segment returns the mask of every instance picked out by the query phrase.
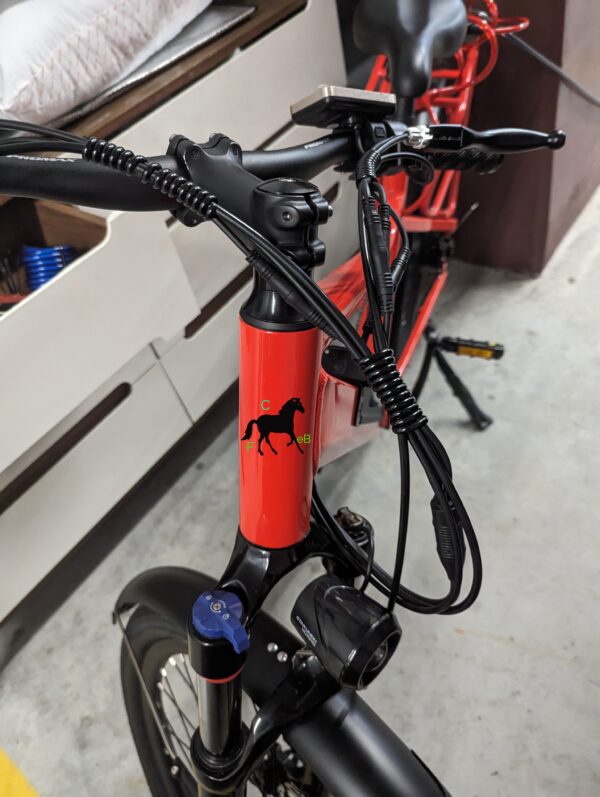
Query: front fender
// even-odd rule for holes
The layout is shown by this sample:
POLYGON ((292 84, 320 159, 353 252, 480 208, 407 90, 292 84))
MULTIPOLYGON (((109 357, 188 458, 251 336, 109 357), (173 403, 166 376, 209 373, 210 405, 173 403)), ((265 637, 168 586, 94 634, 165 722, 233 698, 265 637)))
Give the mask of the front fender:
MULTIPOLYGON (((421 761, 366 704, 356 693, 341 689, 321 706, 288 728, 285 737, 309 767, 314 770, 332 795, 347 797, 449 797, 449 793, 421 761)), ((200 593, 215 586, 216 580, 202 573, 179 567, 161 567, 144 572, 132 580, 121 593, 116 603, 115 613, 121 613, 138 605, 142 605, 171 620, 183 638, 187 635, 187 616, 200 593)), ((258 706, 270 695, 288 672, 293 654, 301 645, 300 639, 263 612, 259 612, 252 626, 250 651, 243 671, 243 688, 258 706), (277 643, 278 650, 288 652, 287 663, 280 662, 266 649, 270 642, 277 643)))
POLYGON ((215 586, 215 579, 197 571, 181 567, 160 567, 142 572, 126 585, 118 597, 115 607, 115 613, 119 614, 132 608, 137 605, 141 605, 168 619, 176 625, 182 636, 186 635, 187 618, 197 597, 202 592, 215 586))

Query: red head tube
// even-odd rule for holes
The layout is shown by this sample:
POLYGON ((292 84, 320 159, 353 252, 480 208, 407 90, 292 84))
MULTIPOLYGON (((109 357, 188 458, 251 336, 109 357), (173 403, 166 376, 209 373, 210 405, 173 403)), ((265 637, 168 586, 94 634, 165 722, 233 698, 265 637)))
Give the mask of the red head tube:
POLYGON ((299 542, 309 530, 314 458, 316 403, 321 351, 321 333, 315 328, 296 331, 273 331, 257 328, 240 320, 239 441, 240 485, 240 531, 251 543, 266 548, 284 548, 299 542))

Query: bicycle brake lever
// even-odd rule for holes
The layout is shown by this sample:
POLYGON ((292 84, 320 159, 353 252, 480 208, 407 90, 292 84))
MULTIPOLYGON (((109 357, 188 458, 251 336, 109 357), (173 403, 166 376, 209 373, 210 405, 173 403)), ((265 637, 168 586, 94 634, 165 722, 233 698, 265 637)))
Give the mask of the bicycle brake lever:
POLYGON ((455 151, 470 148, 492 153, 505 154, 524 152, 545 148, 558 149, 565 145, 566 137, 564 131, 556 130, 549 133, 517 128, 502 128, 483 131, 476 131, 462 125, 440 124, 428 126, 423 131, 422 126, 418 128, 409 128, 408 144, 414 148, 438 151, 455 151))

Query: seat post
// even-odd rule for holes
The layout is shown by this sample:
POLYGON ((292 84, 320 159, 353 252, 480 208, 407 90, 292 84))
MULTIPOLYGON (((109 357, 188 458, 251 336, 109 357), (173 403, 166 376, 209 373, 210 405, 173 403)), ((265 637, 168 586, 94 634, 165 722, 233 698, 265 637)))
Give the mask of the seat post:
POLYGON ((414 113, 415 99, 411 97, 403 97, 397 96, 397 103, 394 115, 395 120, 403 123, 409 126, 414 123, 414 113))

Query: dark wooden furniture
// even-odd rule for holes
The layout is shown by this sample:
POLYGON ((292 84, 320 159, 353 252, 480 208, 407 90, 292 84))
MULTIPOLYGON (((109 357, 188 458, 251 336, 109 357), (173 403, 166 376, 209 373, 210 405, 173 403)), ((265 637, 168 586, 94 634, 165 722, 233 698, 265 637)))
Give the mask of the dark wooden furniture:
MULTIPOLYGON (((500 172, 488 178, 465 174, 461 199, 463 211, 477 199, 481 206, 457 235, 457 252, 461 258, 474 263, 536 275, 542 270, 559 242, 600 182, 600 111, 560 83, 559 78, 510 42, 505 41, 500 44, 500 57, 495 72, 475 92, 472 126, 477 129, 509 125, 549 130, 562 127, 567 133, 567 144, 561 151, 532 153, 507 158, 500 172)), ((600 3, 587 3, 569 0, 502 0, 500 6, 503 16, 528 15, 532 26, 521 36, 558 64, 596 96, 600 95, 600 52, 597 41, 600 24, 600 3)))

